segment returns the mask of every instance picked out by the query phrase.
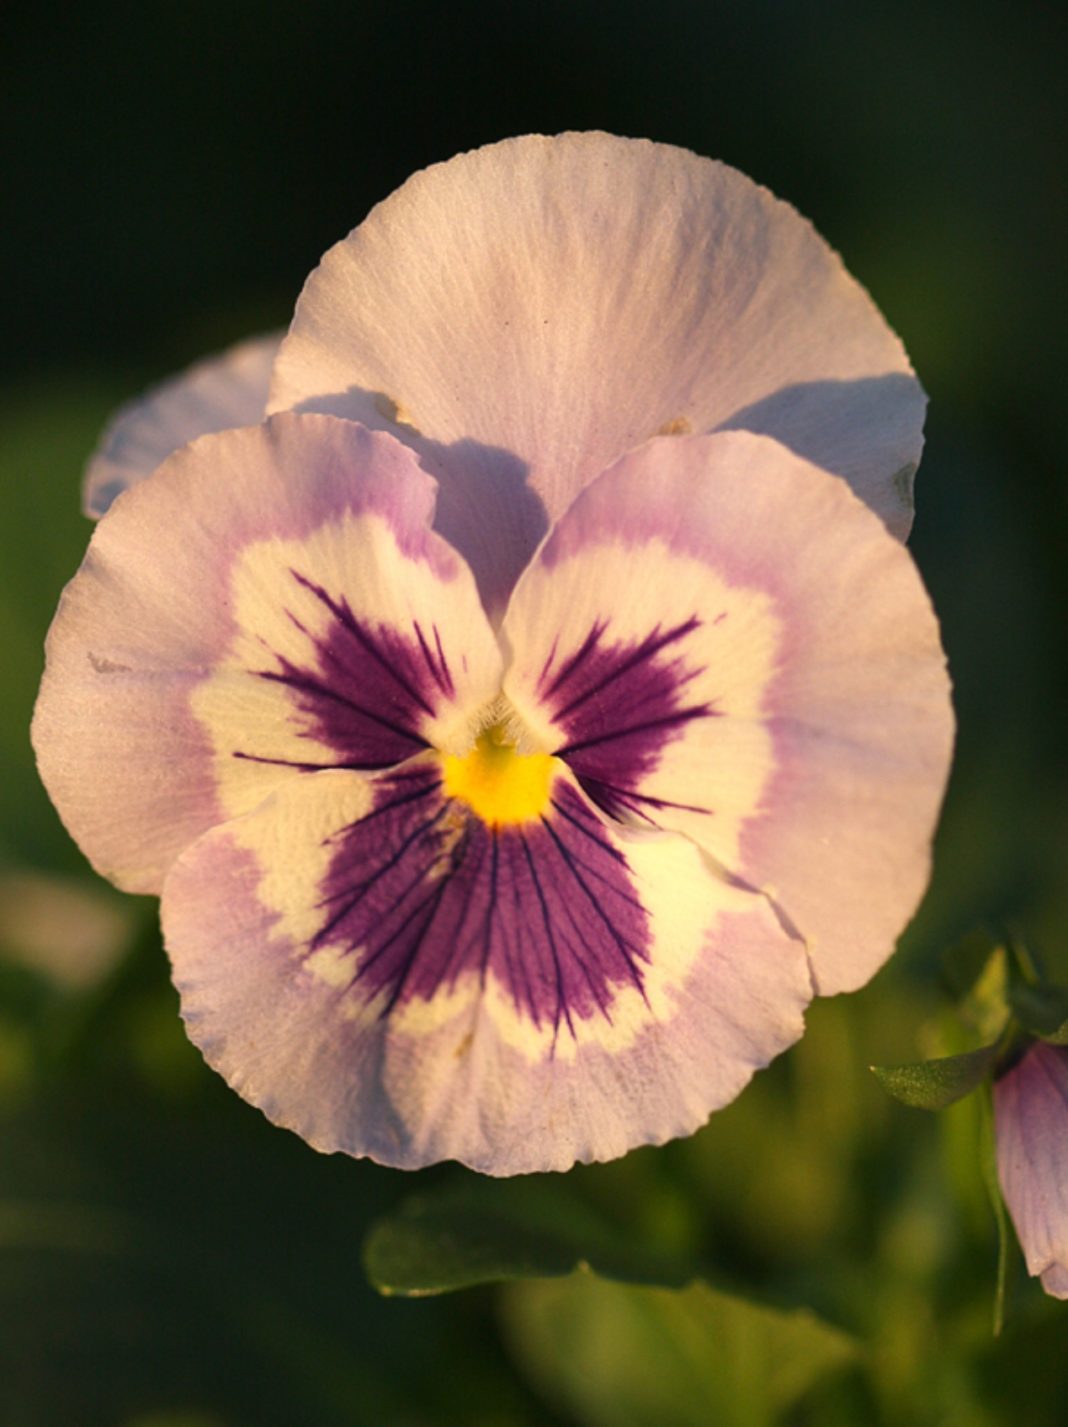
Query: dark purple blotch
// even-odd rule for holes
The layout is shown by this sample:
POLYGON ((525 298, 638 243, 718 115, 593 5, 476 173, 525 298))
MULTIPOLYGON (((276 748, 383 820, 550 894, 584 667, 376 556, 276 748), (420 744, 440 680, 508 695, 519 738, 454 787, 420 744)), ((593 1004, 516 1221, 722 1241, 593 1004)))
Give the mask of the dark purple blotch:
POLYGON ((669 807, 706 812, 711 810, 662 800, 639 791, 642 781, 656 768, 662 749, 694 720, 718 716, 713 703, 688 700, 687 689, 699 670, 687 662, 683 652, 687 638, 701 626, 696 616, 665 630, 658 624, 642 641, 612 641, 608 636, 609 620, 595 622, 581 644, 568 656, 560 660, 555 645, 539 675, 538 693, 565 734, 565 743, 557 754, 567 762, 590 798, 613 818, 635 815, 655 825, 657 810, 669 807))
POLYGON ((333 748, 335 760, 314 762, 269 758, 249 749, 235 750, 235 757, 295 767, 305 772, 325 767, 376 770, 389 768, 430 747, 422 731, 455 689, 436 625, 426 631, 414 621, 409 633, 355 616, 345 596, 333 596, 301 572, 292 570, 294 581, 314 595, 331 617, 324 631, 313 636, 296 616, 287 611, 291 622, 309 638, 309 658, 300 664, 274 653, 275 667, 256 671, 259 678, 284 685, 294 693, 297 707, 307 721, 301 735, 333 748))
POLYGON ((445 798, 437 767, 415 767, 384 777, 372 812, 335 836, 336 850, 321 893, 323 924, 310 949, 340 944, 353 955, 351 992, 371 1000, 384 995, 383 1014, 416 996, 427 1000, 473 970, 484 981, 489 973, 505 988, 518 1013, 558 1034, 564 1028, 574 1031, 575 1019, 601 1014, 610 1020, 615 989, 627 985, 642 989, 642 968, 649 956, 649 926, 622 854, 607 840, 602 823, 573 789, 557 778, 546 816, 520 825, 488 826, 460 801, 445 798))

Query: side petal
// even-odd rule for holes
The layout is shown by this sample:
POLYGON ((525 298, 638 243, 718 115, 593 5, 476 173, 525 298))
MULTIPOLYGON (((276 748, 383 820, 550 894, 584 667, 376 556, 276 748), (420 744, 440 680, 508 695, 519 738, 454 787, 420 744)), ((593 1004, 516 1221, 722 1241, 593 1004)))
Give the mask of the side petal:
POLYGON ((121 492, 151 474, 171 453, 201 435, 259 423, 264 418, 272 367, 284 334, 279 332, 248 340, 200 362, 122 407, 107 426, 87 467, 83 481, 83 510, 91 519, 102 516, 121 492))
POLYGON ((799 1036, 811 989, 802 945, 788 936, 762 899, 719 881, 686 838, 606 827, 562 768, 555 781, 551 811, 530 824, 493 829, 443 794, 439 761, 425 754, 391 773, 366 776, 335 770, 285 784, 250 814, 209 832, 174 864, 162 894, 164 931, 190 1037, 240 1094, 322 1151, 340 1150, 408 1169, 451 1158, 493 1175, 568 1168, 573 1162, 614 1158, 633 1146, 689 1133, 742 1088, 753 1072, 799 1036))
POLYGON ((514 592, 501 633, 513 657, 503 688, 534 744, 566 760, 590 796, 611 816, 685 832, 733 876, 766 893, 808 943, 818 989, 824 994, 861 985, 885 959, 927 885, 930 842, 949 766, 953 723, 949 687, 934 614, 909 554, 844 484, 765 437, 734 433, 659 440, 627 456, 587 490, 554 529, 514 592))
POLYGON ((489 608, 501 603, 542 534, 586 484, 618 457, 657 433, 735 427, 769 434, 846 479, 900 536, 911 521, 911 475, 920 456, 924 398, 900 343, 837 256, 796 211, 733 169, 674 147, 591 132, 554 137, 526 136, 481 148, 414 175, 326 256, 307 282, 275 369, 270 407, 333 412, 386 427, 414 446, 443 485, 438 527, 473 564, 489 608))
POLYGON ((71 833, 100 871, 130 891, 158 891, 169 862, 206 829, 253 806, 280 780, 324 767, 376 768, 398 763, 429 744, 466 747, 470 719, 499 690, 500 656, 466 565, 442 539, 430 532, 436 490, 409 451, 391 438, 334 418, 289 414, 255 427, 205 437, 172 456, 156 476, 136 487, 98 524, 81 570, 66 590, 48 640, 46 669, 32 729, 42 777, 71 833))
POLYGON ((994 1084, 994 1110, 998 1169, 1002 1190, 1031 1274, 1041 1276, 1045 1291, 1058 1298, 1068 1298, 1068 1050, 1039 1042, 1032 1045, 1017 1064, 994 1084))

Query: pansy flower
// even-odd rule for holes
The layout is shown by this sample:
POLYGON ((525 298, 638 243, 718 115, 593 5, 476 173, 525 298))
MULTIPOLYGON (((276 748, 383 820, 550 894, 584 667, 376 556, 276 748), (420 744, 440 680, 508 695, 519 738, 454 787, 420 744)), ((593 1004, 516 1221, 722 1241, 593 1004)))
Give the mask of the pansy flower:
POLYGON ((1068 1048, 1035 1040, 1008 1072, 995 1081, 993 1093, 997 1158, 1000 1183, 1030 1274, 1039 1276, 1046 1293, 1062 1299, 1068 1298, 1068 1048))
POLYGON ((923 400, 896 338, 804 220, 734 171, 670 148, 594 135, 508 141, 417 175, 326 257, 305 288, 289 335, 217 360, 119 417, 89 475, 89 504, 108 507, 54 623, 34 732, 43 776, 72 833, 103 873, 130 890, 162 893, 164 933, 190 1036, 241 1094, 312 1143, 411 1168, 449 1157, 495 1174, 562 1168, 691 1132, 799 1034, 810 997, 858 987, 880 966, 923 891, 953 728, 936 620, 904 546, 923 400))

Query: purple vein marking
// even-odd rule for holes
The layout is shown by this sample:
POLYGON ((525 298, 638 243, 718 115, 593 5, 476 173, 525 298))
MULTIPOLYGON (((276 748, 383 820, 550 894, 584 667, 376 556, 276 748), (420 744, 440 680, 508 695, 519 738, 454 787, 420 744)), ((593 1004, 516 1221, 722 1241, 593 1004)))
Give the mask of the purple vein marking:
POLYGON ((347 761, 322 762, 318 763, 257 755, 241 750, 233 750, 231 756, 237 759, 268 765, 292 768, 301 772, 311 772, 344 769, 366 771, 376 771, 393 766, 391 763, 377 765, 347 761))
MULTIPOLYGON (((364 881, 346 889, 342 892, 336 891, 325 897, 320 905, 324 909, 333 901, 344 898, 343 904, 316 934, 312 942, 312 946, 322 946, 328 939, 330 934, 341 921, 350 916, 368 892, 375 879, 388 873, 397 865, 417 839, 422 837, 439 822, 445 810, 442 806, 432 816, 416 826, 396 851, 364 881)), ((425 879, 425 871, 420 873, 405 889, 404 895, 425 879)))
MULTIPOLYGON (((610 683, 625 676, 644 662, 650 662, 664 649, 684 638, 700 626, 695 616, 689 620, 662 634, 656 629, 627 655, 606 670, 602 670, 598 681, 592 681, 578 693, 563 707, 556 710, 556 718, 562 720, 567 718, 585 701, 601 693, 610 683)), ((598 639, 606 626, 602 625, 594 628, 592 635, 598 639)))
POLYGON ((582 784, 593 801, 603 808, 617 806, 632 813, 653 827, 660 826, 648 809, 661 811, 671 809, 708 815, 712 815, 713 810, 690 804, 605 785, 595 778, 587 776, 582 784))
POLYGON ((428 1000, 470 971, 483 987, 491 975, 509 997, 517 1014, 552 1030, 553 1042, 563 1028, 575 1035, 578 1018, 608 1014, 618 986, 642 986, 641 964, 649 959, 649 928, 622 853, 600 834, 598 821, 575 791, 563 787, 546 818, 520 826, 489 827, 462 805, 443 796, 440 774, 429 766, 380 779, 376 803, 366 817, 331 836, 332 858, 317 901, 323 922, 309 945, 309 954, 329 943, 353 959, 346 993, 377 1003, 384 1017, 415 997, 428 1000))
POLYGON ((641 989, 642 981, 635 962, 635 956, 642 956, 641 952, 630 945, 614 924, 607 916, 582 874, 581 869, 586 865, 570 852, 548 819, 543 819, 543 824, 550 835, 565 865, 574 878, 589 904, 606 929, 611 940, 618 949, 632 980, 641 989))
POLYGON ((547 902, 538 876, 536 864, 525 836, 519 828, 518 833, 540 909, 548 947, 553 965, 553 982, 557 998, 552 1017, 554 1042, 559 1030, 560 1016, 564 1015, 568 1028, 575 1034, 570 1011, 566 1004, 560 960, 556 944, 553 921, 550 916, 547 902))
POLYGON ((625 860, 622 853, 592 831, 561 802, 554 797, 551 801, 552 807, 568 822, 609 856, 622 864, 625 860))
POLYGON ((379 640, 371 636, 363 623, 354 616, 346 598, 335 600, 320 586, 296 570, 291 570, 294 579, 311 593, 331 612, 342 627, 363 647, 366 652, 405 693, 411 701, 417 704, 428 714, 432 715, 434 710, 418 688, 412 686, 398 665, 387 657, 380 646, 379 640))
POLYGON ((687 656, 688 641, 702 626, 696 614, 666 629, 658 625, 637 642, 611 641, 608 618, 596 620, 574 651, 557 664, 558 640, 554 644, 538 679, 538 691, 565 737, 558 755, 569 763, 585 792, 605 813, 622 820, 635 816, 657 827, 657 813, 672 808, 695 812, 712 811, 642 792, 642 784, 658 767, 664 747, 695 721, 720 716, 713 702, 687 701, 685 691, 703 670, 687 656))
POLYGON ((355 827, 360 826, 366 829, 366 825, 374 819, 427 797, 438 791, 442 785, 439 777, 427 781, 425 769, 420 769, 412 773, 394 773, 389 779, 391 786, 399 786, 405 782, 418 782, 416 788, 412 791, 394 799, 389 799, 377 804, 365 815, 337 833, 333 834, 327 841, 337 841, 355 827))
POLYGON ((307 658, 296 660, 273 651, 276 666, 253 671, 260 678, 291 690, 298 716, 297 734, 337 751, 336 761, 290 759, 248 748, 233 751, 238 758, 311 772, 330 767, 375 771, 390 768, 430 746, 424 731, 442 704, 456 694, 437 624, 427 632, 415 621, 408 630, 357 617, 344 595, 335 597, 300 571, 290 570, 294 581, 317 600, 331 617, 316 635, 291 611, 285 611, 292 625, 307 640, 307 658))
MULTIPOLYGON (((581 645, 561 666, 555 677, 547 687, 539 688, 540 695, 547 701, 551 701, 566 683, 570 681, 593 653, 598 650, 599 642, 609 622, 605 621, 594 624, 581 645)), ((543 670, 541 682, 547 677, 558 643, 554 640, 550 658, 543 670)))
POLYGON ((450 698, 455 695, 455 689, 443 650, 439 631, 436 625, 432 626, 436 650, 431 651, 419 622, 414 622, 413 625, 424 660, 442 694, 450 698))
POLYGON ((710 704, 681 709, 654 719, 605 731, 585 738, 568 742, 556 755, 564 758, 591 747, 662 729, 672 729, 698 718, 719 716, 710 704))
POLYGON ((492 945, 493 921, 496 908, 499 864, 499 839, 497 827, 490 828, 491 850, 490 883, 483 922, 483 929, 479 962, 479 973, 480 985, 485 986, 486 974, 492 945))

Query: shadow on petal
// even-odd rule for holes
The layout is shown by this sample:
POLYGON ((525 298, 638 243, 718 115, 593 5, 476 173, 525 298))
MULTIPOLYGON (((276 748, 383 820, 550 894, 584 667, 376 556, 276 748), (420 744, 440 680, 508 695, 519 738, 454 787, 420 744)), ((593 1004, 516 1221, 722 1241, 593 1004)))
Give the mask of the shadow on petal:
POLYGON ((418 413, 409 413, 400 397, 353 386, 343 391, 307 398, 294 408, 297 412, 335 414, 393 436, 415 452, 423 468, 439 482, 439 495, 434 527, 466 560, 475 574, 482 600, 491 618, 501 615, 510 593, 550 524, 544 503, 528 483, 529 465, 512 452, 465 438, 449 444, 437 441, 418 431, 418 413))
POLYGON ((791 384, 737 411, 716 427, 717 431, 741 430, 774 438, 805 459, 846 479, 858 496, 877 512, 895 535, 905 538, 912 520, 912 481, 921 452, 915 434, 921 425, 926 399, 917 379, 901 372, 849 380, 827 380, 791 384), (873 442, 873 433, 881 433, 881 439, 873 442))

